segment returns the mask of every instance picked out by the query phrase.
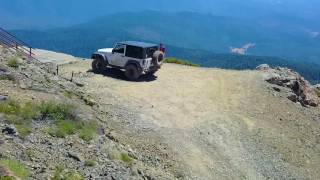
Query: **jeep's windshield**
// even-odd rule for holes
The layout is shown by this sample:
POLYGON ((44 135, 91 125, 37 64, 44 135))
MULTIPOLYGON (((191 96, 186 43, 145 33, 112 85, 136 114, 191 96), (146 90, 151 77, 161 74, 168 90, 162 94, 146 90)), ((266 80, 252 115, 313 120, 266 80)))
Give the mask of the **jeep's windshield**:
POLYGON ((124 54, 125 50, 125 45, 121 44, 117 44, 114 48, 112 52, 115 53, 117 53, 124 54))

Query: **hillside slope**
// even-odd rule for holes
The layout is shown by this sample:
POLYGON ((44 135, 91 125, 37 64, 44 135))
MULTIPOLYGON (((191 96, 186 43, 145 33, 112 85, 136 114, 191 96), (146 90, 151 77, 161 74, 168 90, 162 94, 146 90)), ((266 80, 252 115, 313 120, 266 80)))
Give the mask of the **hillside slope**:
MULTIPOLYGON (((275 85, 268 84, 265 80, 266 73, 256 71, 240 71, 209 68, 200 68, 166 64, 154 77, 144 77, 138 82, 129 82, 125 80, 122 71, 111 69, 101 75, 90 72, 90 60, 82 61, 74 60, 59 66, 60 82, 70 78, 73 71, 74 77, 72 81, 82 85, 79 89, 84 97, 89 97, 87 101, 90 106, 83 105, 81 101, 74 97, 70 100, 83 106, 83 112, 92 112, 107 133, 100 136, 99 141, 92 141, 84 146, 93 147, 97 154, 104 153, 95 144, 105 140, 107 145, 111 141, 117 147, 129 152, 130 157, 134 158, 134 163, 128 168, 116 161, 115 162, 106 157, 98 162, 100 166, 111 168, 105 174, 111 173, 115 178, 142 179, 171 179, 175 178, 188 179, 319 179, 320 165, 319 120, 320 108, 304 107, 287 99, 285 95, 286 90, 281 88, 280 92, 274 90, 275 85), (118 165, 121 172, 125 172, 123 177, 117 170, 118 165), (101 137, 108 137, 107 141, 101 137), (105 165, 104 160, 110 165, 105 165)), ((89 174, 97 171, 102 173, 99 168, 82 170, 81 164, 76 162, 77 166, 68 166, 89 174)), ((42 58, 48 61, 56 61, 52 57, 53 53, 47 52, 42 54, 42 58)), ((6 92, 7 87, 1 86, 1 93, 6 92)), ((67 163, 76 163, 69 159, 67 163)), ((59 58, 68 57, 60 54, 59 58)), ((77 94, 76 88, 72 91, 77 94)), ((49 140, 54 142, 55 138, 49 140)))

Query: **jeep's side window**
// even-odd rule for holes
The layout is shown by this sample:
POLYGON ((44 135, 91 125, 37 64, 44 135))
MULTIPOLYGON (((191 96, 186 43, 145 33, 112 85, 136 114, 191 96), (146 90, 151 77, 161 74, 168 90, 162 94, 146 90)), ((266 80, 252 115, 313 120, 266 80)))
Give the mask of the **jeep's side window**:
POLYGON ((144 59, 143 55, 144 53, 144 49, 140 47, 130 46, 132 45, 127 45, 126 50, 126 55, 124 56, 128 57, 140 59, 144 59))
POLYGON ((116 45, 116 46, 113 50, 114 53, 117 53, 124 54, 125 50, 125 45, 120 44, 116 45))
POLYGON ((155 51, 157 51, 158 47, 154 46, 156 47, 147 48, 146 52, 147 56, 147 58, 152 58, 155 51))

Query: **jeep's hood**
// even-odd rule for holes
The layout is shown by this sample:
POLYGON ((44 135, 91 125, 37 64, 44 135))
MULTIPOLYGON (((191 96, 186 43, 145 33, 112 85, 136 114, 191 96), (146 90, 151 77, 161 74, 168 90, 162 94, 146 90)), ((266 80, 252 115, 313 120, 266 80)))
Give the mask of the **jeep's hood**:
POLYGON ((103 49, 99 49, 98 52, 109 53, 111 53, 113 49, 114 48, 105 48, 103 49))

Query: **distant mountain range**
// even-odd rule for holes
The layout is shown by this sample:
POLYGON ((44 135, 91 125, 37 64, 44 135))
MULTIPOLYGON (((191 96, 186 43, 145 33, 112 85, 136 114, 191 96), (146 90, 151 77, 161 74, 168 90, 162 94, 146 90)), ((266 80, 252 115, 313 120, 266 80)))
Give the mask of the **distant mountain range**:
POLYGON ((67 53, 82 57, 89 57, 92 52, 99 48, 112 46, 116 41, 131 40, 137 40, 153 42, 157 43, 162 42, 168 45, 169 56, 173 56, 186 59, 205 66, 209 66, 240 69, 251 68, 262 63, 267 63, 273 65, 287 66, 296 69, 313 82, 319 81, 320 65, 317 59, 320 59, 320 33, 318 34, 301 19, 293 18, 281 18, 277 19, 271 18, 258 19, 252 18, 235 18, 209 15, 189 12, 171 13, 166 13, 155 11, 144 11, 142 12, 118 13, 99 18, 89 22, 65 28, 59 28, 48 30, 39 31, 29 30, 14 30, 12 32, 35 47, 67 53), (246 56, 241 55, 231 54, 230 52, 246 53, 246 56), (279 58, 269 58, 271 57, 281 57, 279 58))
POLYGON ((144 10, 155 10, 163 12, 174 12, 189 11, 203 13, 208 13, 219 16, 238 18, 246 18, 259 19, 265 17, 272 17, 275 19, 282 17, 300 18, 306 21, 313 21, 310 24, 318 23, 318 19, 320 16, 320 0, 314 0, 247 0, 243 1, 237 0, 160 0, 141 0, 137 1, 129 0, 96 0, 92 1, 82 0, 14 0, 0 0, 0 25, 6 28, 18 28, 31 29, 38 28, 42 29, 52 27, 59 27, 77 24, 88 21, 94 18, 114 13, 125 12, 136 12, 144 10))

